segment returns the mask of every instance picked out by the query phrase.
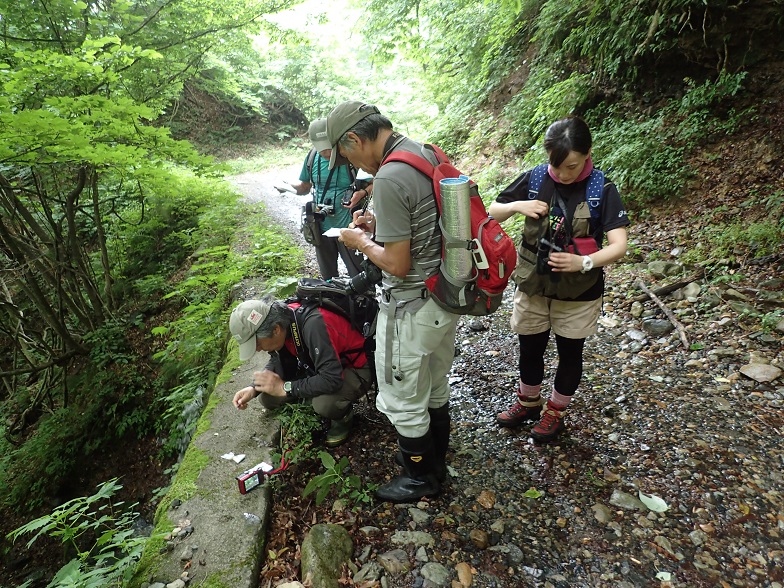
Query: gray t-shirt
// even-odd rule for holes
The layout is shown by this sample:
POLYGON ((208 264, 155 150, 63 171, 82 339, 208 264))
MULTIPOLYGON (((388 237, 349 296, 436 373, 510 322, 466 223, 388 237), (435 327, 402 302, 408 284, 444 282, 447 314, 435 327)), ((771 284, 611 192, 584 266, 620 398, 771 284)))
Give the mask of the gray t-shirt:
MULTIPOLYGON (((438 223, 438 212, 431 179, 406 163, 393 161, 382 165, 375 177, 373 187, 374 211, 377 219, 375 240, 381 243, 389 243, 410 240, 411 258, 428 277, 435 274, 441 262, 441 233, 438 223)), ((385 289, 420 289, 425 285, 412 265, 404 280, 385 272, 382 284, 385 289)), ((435 157, 419 143, 408 138, 404 138, 394 146, 394 151, 407 151, 425 157, 433 163, 437 163, 435 157)))

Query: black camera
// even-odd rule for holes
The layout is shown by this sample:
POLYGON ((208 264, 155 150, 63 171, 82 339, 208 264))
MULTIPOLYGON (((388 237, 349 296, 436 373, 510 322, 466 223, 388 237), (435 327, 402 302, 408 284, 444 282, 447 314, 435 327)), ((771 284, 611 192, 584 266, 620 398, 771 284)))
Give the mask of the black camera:
POLYGON ((329 198, 322 203, 315 206, 314 214, 318 220, 324 220, 326 216, 330 216, 334 214, 334 209, 333 200, 329 198))
POLYGON ((551 252, 562 252, 563 248, 551 242, 544 238, 541 238, 537 249, 536 264, 536 273, 540 275, 551 274, 550 276, 552 281, 558 281, 561 276, 557 273, 552 273, 552 268, 548 263, 551 252))
POLYGON ((346 287, 350 292, 359 293, 366 293, 372 291, 375 285, 381 282, 383 277, 382 270, 372 263, 369 259, 364 259, 361 264, 363 271, 349 279, 346 287))
POLYGON ((367 188, 373 180, 355 179, 353 183, 345 191, 341 204, 345 207, 349 207, 351 204, 351 200, 355 191, 366 190, 366 195, 354 208, 360 208, 364 205, 362 201, 368 198, 367 188))

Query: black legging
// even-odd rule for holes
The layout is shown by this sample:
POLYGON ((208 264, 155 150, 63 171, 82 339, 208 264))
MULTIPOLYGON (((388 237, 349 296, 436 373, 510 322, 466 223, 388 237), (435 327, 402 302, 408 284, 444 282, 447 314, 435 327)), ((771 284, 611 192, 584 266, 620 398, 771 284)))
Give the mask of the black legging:
MULTIPOLYGON (((582 376, 582 355, 585 339, 570 339, 557 335, 555 336, 559 359, 553 386, 557 392, 565 396, 572 396, 577 389, 582 376)), ((520 379, 526 385, 534 386, 542 383, 544 376, 544 355, 549 339, 550 329, 541 333, 532 335, 519 335, 520 355, 519 365, 520 379)))

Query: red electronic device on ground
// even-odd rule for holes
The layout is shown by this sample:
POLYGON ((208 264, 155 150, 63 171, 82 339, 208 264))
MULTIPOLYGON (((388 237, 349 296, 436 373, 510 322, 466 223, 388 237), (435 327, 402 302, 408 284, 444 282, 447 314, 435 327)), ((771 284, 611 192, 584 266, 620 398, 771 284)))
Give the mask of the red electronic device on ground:
POLYGON ((236 476, 240 493, 245 494, 262 484, 265 475, 272 470, 272 466, 264 462, 262 462, 236 476))
POLYGON ((287 449, 281 458, 281 465, 275 469, 268 463, 262 462, 236 476, 240 493, 246 494, 260 485, 265 481, 263 476, 270 476, 284 470, 288 467, 289 463, 286 459, 287 449))

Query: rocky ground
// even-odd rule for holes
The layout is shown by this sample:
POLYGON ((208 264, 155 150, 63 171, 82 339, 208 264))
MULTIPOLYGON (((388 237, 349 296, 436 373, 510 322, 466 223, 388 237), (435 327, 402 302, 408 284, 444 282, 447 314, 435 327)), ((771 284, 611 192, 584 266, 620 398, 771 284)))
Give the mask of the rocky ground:
MULTIPOLYGON (((315 523, 333 522, 345 527, 354 541, 354 559, 344 573, 344 585, 400 587, 440 586, 463 587, 777 587, 784 586, 784 473, 784 453, 780 439, 784 430, 783 321, 773 313, 784 306, 783 254, 753 258, 704 273, 680 262, 684 252, 696 245, 688 224, 693 218, 668 209, 666 224, 654 214, 630 228, 630 258, 610 269, 599 333, 586 342, 584 381, 568 411, 568 430, 556 443, 537 445, 528 438, 528 427, 512 430, 498 428, 493 418, 512 401, 516 382, 517 342, 508 327, 511 297, 494 316, 479 320, 464 318, 458 328, 458 351, 451 378, 453 431, 449 456, 449 479, 440 496, 408 505, 372 504, 359 506, 337 499, 337 488, 319 505, 301 492, 312 477, 323 472, 320 461, 297 464, 282 474, 275 485, 275 507, 267 549, 270 556, 261 574, 262 587, 300 580, 299 557, 302 538, 315 523), (658 297, 678 324, 676 329, 662 308, 643 294, 637 282, 653 289, 682 281, 684 287, 658 297), (743 276, 732 282, 720 278, 721 273, 743 276)), ((370 403, 360 408, 351 441, 331 453, 349 460, 351 471, 366 483, 382 483, 397 473, 394 430, 370 403)), ((236 180, 251 200, 264 202, 273 217, 296 233, 299 199, 280 197, 270 186, 280 174, 245 174, 236 180)), ((552 382, 556 359, 552 341, 545 383, 552 382)), ((306 273, 315 273, 315 259, 309 252, 306 273)))

